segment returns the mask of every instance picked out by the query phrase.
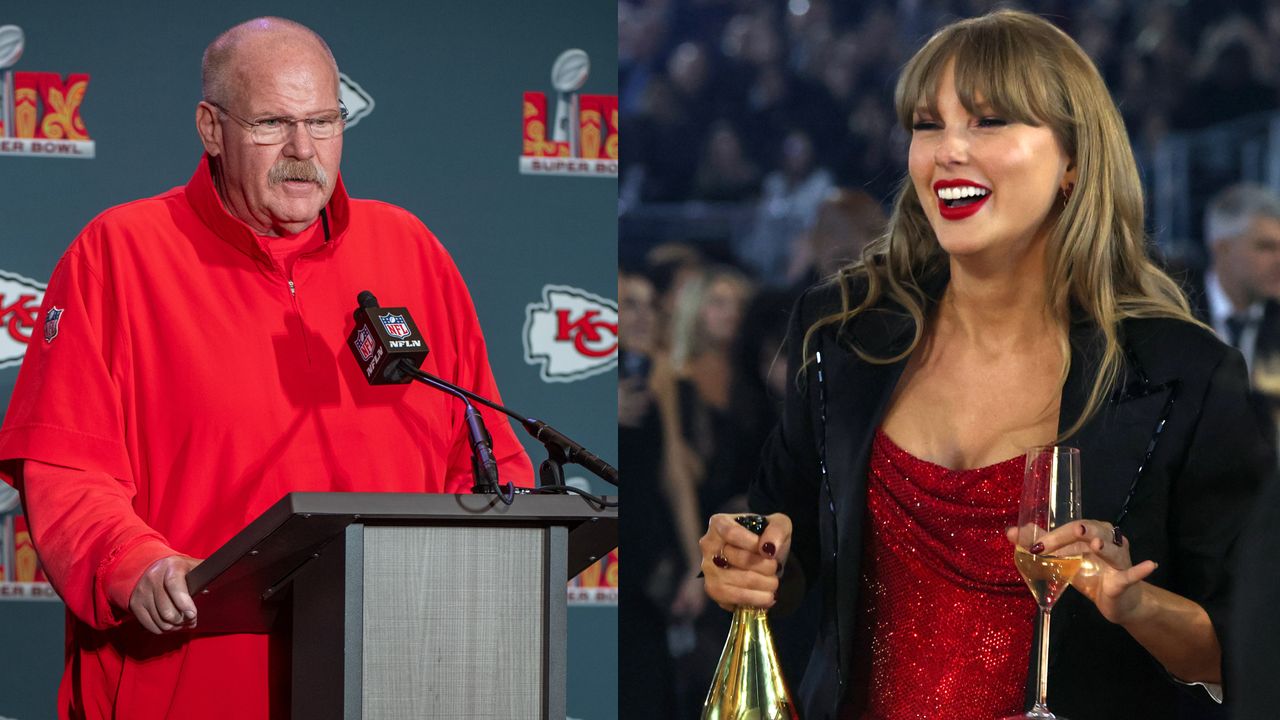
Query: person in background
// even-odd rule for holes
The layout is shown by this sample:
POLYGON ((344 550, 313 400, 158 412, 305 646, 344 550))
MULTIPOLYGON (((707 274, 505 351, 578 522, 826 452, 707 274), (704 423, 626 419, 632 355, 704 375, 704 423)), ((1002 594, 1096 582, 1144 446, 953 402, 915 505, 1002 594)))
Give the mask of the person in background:
POLYGON ((1245 183, 1231 186, 1218 193, 1207 206, 1205 217, 1205 240, 1210 262, 1201 282, 1189 277, 1190 293, 1196 314, 1212 327, 1222 339, 1240 350, 1248 367, 1252 385, 1268 406, 1274 419, 1280 411, 1280 196, 1263 186, 1245 183))
POLYGON ((1184 701, 1206 703, 1222 689, 1187 691, 1178 681, 1209 686, 1224 682, 1222 656, 1228 640, 1236 543, 1258 486, 1276 467, 1264 431, 1248 408, 1248 381, 1240 357, 1193 317, 1179 287, 1145 255, 1142 187, 1121 117, 1095 65, 1069 36, 1039 16, 1007 10, 949 24, 928 40, 903 69, 894 98, 900 126, 911 135, 907 174, 886 233, 858 262, 798 300, 788 335, 788 363, 799 375, 789 385, 781 422, 767 444, 749 505, 770 522, 758 537, 726 514, 714 515, 700 543, 708 595, 720 606, 783 607, 813 585, 822 599, 820 630, 798 693, 803 718, 990 720, 1025 710, 1037 606, 1012 561, 1026 447, 1066 442, 1081 449, 1083 517, 1026 551, 1035 554, 1087 554, 1092 564, 1054 608, 1049 706, 1066 717, 1104 720, 1175 716, 1184 701))
POLYGON ((758 195, 761 179, 760 170, 746 154, 736 127, 727 120, 721 119, 711 125, 709 139, 698 167, 691 198, 708 202, 739 202, 753 199, 758 195))
POLYGON ((708 477, 719 451, 728 445, 727 435, 733 431, 729 417, 731 398, 732 350, 741 328, 742 312, 754 289, 744 274, 729 265, 711 265, 678 289, 668 330, 668 362, 655 369, 652 386, 663 424, 663 480, 677 520, 677 538, 683 564, 677 576, 680 585, 671 607, 671 631, 681 655, 677 692, 683 696, 681 707, 688 707, 691 698, 704 694, 714 668, 714 657, 706 658, 703 653, 718 652, 708 637, 723 639, 723 618, 720 612, 709 613, 701 582, 694 576, 701 559, 697 542, 702 518, 707 512, 708 477))
POLYGON ((788 276, 797 292, 833 276, 842 268, 858 260, 866 247, 886 231, 887 218, 883 209, 867 192, 836 187, 825 197, 818 208, 815 221, 806 238, 807 242, 798 245, 788 276))
MULTIPOLYGON (((681 286, 669 324, 668 367, 654 378, 654 390, 663 425, 664 472, 670 491, 682 514, 687 507, 693 518, 699 518, 703 513, 701 494, 708 470, 728 426, 726 419, 730 404, 731 350, 739 331, 743 309, 752 291, 751 283, 738 271, 726 266, 711 266, 698 278, 681 286)), ((676 616, 693 617, 701 614, 704 598, 698 583, 687 579, 672 608, 676 616)), ((699 520, 695 526, 686 549, 695 568, 700 561, 697 546, 699 520)))
POLYGON ((742 263, 750 267, 764 286, 785 286, 789 278, 787 273, 796 246, 802 242, 804 234, 812 226, 819 206, 834 185, 831 173, 818 162, 818 152, 809 133, 800 129, 794 129, 787 133, 780 146, 781 166, 764 177, 753 230, 736 252, 742 263))
POLYGON ((620 683, 619 706, 623 719, 642 709, 643 717, 672 717, 675 706, 675 678, 667 635, 664 631, 685 560, 667 545, 676 532, 676 513, 662 480, 662 431, 650 383, 661 348, 662 325, 655 285, 643 274, 627 268, 619 271, 619 337, 618 426, 620 464, 628 469, 627 505, 644 521, 621 525, 620 545, 626 548, 626 592, 620 595, 620 609, 629 621, 619 625, 619 674, 624 677, 646 676, 651 683, 620 683))
POLYGON ((742 320, 730 352, 728 412, 723 414, 715 431, 717 441, 700 491, 701 505, 705 512, 745 512, 748 485, 759 463, 760 451, 778 418, 790 373, 782 350, 786 332, 788 312, 796 297, 788 291, 766 289, 757 292, 743 310, 742 320))

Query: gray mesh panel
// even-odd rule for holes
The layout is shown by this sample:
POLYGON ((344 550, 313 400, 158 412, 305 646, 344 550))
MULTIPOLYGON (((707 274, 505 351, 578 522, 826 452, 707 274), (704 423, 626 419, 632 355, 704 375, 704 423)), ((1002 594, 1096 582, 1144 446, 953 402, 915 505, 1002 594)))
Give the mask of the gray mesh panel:
POLYGON ((473 718, 479 720, 527 720, 543 716, 541 667, 543 651, 541 598, 544 590, 544 530, 535 528, 373 527, 365 529, 363 713, 364 720, 401 720, 407 718, 473 718))

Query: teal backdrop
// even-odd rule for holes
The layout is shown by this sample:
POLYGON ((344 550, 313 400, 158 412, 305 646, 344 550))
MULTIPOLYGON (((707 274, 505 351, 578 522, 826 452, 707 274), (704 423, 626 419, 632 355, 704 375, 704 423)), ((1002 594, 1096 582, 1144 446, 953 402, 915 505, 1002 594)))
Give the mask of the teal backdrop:
MULTIPOLYGON (((0 3, 0 25, 17 25, 25 34, 25 50, 12 70, 87 74, 91 76, 79 111, 95 147, 93 160, 0 155, 0 270, 45 283, 63 250, 89 219, 110 206, 162 192, 187 181, 202 151, 194 129, 201 51, 220 31, 254 16, 279 15, 307 24, 328 40, 342 71, 374 101, 373 109, 346 132, 342 173, 351 195, 397 203, 420 217, 448 247, 470 287, 489 346, 491 361, 506 403, 556 426, 606 459, 616 460, 616 371, 607 363, 573 378, 543 379, 540 366, 526 361, 526 305, 541 302, 547 284, 573 287, 616 305, 616 178, 521 175, 522 94, 542 91, 554 109, 551 65, 565 49, 581 48, 592 65, 582 93, 617 95, 616 6, 599 0, 500 2, 224 2, 0 3)), ((62 662, 63 620, 60 602, 0 599, 0 717, 21 720, 51 717, 62 662)), ((592 720, 617 717, 616 605, 570 606, 568 711, 571 717, 592 720)), ((0 367, 0 407, 7 404, 18 366, 0 367)), ((617 491, 572 467, 568 476, 581 478, 597 493, 617 491)), ((525 440, 536 464, 542 447, 525 440)))

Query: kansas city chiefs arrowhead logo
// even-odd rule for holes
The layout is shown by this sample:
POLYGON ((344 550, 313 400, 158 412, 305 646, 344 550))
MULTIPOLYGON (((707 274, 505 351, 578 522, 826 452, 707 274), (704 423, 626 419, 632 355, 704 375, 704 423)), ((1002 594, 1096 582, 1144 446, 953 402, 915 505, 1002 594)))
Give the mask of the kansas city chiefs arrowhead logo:
POLYGON ((618 310, 615 302, 574 287, 558 285, 548 285, 543 288, 542 302, 527 304, 524 331, 525 362, 540 366, 540 378, 546 382, 573 382, 613 369, 617 363, 618 310))
POLYGON ((343 73, 339 73, 339 79, 340 101, 348 111, 348 116, 345 124, 348 129, 352 128, 363 118, 370 114, 375 106, 374 100, 359 84, 343 73))
MULTIPOLYGON (((41 310, 46 284, 8 271, 0 270, 0 329, 0 368, 19 365, 31 340, 39 338, 41 310)), ((44 335, 48 334, 46 313, 44 335)), ((55 335, 57 325, 55 316, 55 335)))

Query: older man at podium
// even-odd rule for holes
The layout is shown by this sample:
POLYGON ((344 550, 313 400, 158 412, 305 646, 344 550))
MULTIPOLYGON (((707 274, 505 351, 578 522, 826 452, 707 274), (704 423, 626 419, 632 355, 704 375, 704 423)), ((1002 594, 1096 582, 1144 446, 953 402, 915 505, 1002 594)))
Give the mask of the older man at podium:
MULTIPOLYGON (((344 347, 356 294, 366 287, 415 310, 430 352, 423 369, 479 394, 497 397, 497 391, 470 295, 444 248, 417 219, 397 206, 349 198, 339 175, 344 122, 336 63, 325 42, 308 28, 280 18, 259 18, 227 30, 208 47, 203 60, 203 96, 194 118, 205 152, 189 183, 159 196, 111 208, 93 220, 75 240, 56 268, 0 436, 0 459, 22 496, 39 555, 69 611, 67 666, 59 694, 60 717, 259 718, 282 715, 288 706, 286 662, 266 635, 194 635, 200 619, 185 582, 190 569, 285 493, 296 491, 466 492, 473 472, 459 405, 448 396, 402 385, 369 385, 344 347)), ((530 462, 505 419, 486 411, 503 480, 532 485, 530 462)))

